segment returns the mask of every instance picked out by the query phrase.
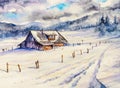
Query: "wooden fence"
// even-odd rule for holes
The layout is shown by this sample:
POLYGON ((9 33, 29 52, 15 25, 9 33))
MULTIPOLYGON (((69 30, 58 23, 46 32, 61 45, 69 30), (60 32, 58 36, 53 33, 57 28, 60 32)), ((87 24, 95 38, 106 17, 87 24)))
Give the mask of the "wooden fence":
MULTIPOLYGON (((86 54, 89 54, 91 50, 92 50, 96 47, 100 46, 102 43, 106 44, 107 43, 111 43, 108 41, 100 41, 96 43, 94 43, 94 44, 90 42, 91 43, 87 43, 89 44, 91 48, 86 48, 86 52, 85 50, 86 54)), ((79 53, 79 55, 83 55, 84 54, 82 49, 78 49, 77 52, 75 49, 71 54, 73 59, 77 58, 76 57, 76 53, 79 53)), ((22 65, 20 64, 16 64, 13 66, 16 66, 16 70, 17 68, 19 72, 22 72, 22 65)), ((38 59, 37 61, 34 62, 34 65, 36 69, 39 69, 40 67, 39 63, 40 64, 39 60, 38 59)), ((10 71, 10 66, 13 65, 7 62, 6 65, 6 72, 9 73, 10 71)), ((63 55, 62 53, 60 62, 63 63, 64 63, 64 53, 63 55)), ((83 41, 82 42, 83 44, 83 41)), ((63 50, 63 49, 62 48, 62 50, 63 50)))

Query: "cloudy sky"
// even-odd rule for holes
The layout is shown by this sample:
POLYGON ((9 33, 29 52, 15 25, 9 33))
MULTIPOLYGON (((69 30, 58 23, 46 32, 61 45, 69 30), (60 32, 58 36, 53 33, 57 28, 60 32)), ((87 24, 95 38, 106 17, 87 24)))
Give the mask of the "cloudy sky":
POLYGON ((70 19, 74 19, 80 16, 81 16, 86 13, 98 11, 99 9, 99 7, 105 8, 106 7, 111 7, 118 3, 120 3, 120 0, 7 0, 10 2, 2 2, 5 0, 0 0, 0 22, 9 22, 17 24, 25 24, 31 22, 40 22, 42 23, 47 22, 51 23, 52 20, 62 21, 70 19))

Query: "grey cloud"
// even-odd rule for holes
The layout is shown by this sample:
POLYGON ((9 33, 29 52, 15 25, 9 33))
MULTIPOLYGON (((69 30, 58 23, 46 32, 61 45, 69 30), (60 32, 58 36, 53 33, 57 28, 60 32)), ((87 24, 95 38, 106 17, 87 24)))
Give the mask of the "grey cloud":
POLYGON ((0 0, 0 7, 4 8, 4 6, 12 2, 17 3, 21 5, 24 5, 35 2, 40 3, 46 3, 48 1, 46 0, 0 0))
POLYGON ((49 20, 52 20, 59 19, 63 17, 68 17, 72 15, 73 14, 65 12, 61 13, 55 14, 52 12, 46 12, 41 11, 37 12, 32 12, 32 14, 27 18, 31 21, 34 21, 39 19, 40 20, 47 20, 45 21, 49 20))

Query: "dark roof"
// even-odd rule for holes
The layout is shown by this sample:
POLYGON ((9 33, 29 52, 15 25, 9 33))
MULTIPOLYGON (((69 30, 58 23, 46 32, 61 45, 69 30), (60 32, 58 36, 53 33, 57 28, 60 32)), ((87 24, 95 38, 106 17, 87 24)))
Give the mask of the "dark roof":
POLYGON ((31 31, 31 33, 34 38, 39 44, 46 45, 52 45, 54 44, 49 41, 48 40, 48 39, 45 33, 44 33, 40 31, 31 31))
MULTIPOLYGON (((64 44, 65 43, 69 43, 67 41, 59 32, 55 31, 43 31, 45 32, 41 31, 30 31, 29 34, 33 36, 33 37, 36 41, 38 43, 42 45, 52 45, 56 42, 58 42, 62 40, 64 44), (49 42, 48 37, 50 35, 55 35, 56 36, 55 40, 50 40, 49 42), (63 39, 60 39, 61 38, 63 39)), ((26 41, 25 39, 24 41, 26 41)), ((20 45, 20 44, 19 43, 19 45, 20 45)))

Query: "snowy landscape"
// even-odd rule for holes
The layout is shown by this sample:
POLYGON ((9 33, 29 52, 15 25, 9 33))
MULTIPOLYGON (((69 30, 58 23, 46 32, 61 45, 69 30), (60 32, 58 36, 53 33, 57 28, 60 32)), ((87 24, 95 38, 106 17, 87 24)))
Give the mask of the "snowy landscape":
POLYGON ((119 54, 120 48, 120 0, 0 0, 0 88, 120 88, 120 52, 119 54))
POLYGON ((20 49, 14 48, 16 49, 11 50, 11 46, 15 46, 19 44, 25 38, 18 38, 16 39, 12 38, 4 40, 1 40, 0 46, 1 48, 5 47, 10 50, 3 52, 0 53, 0 77, 1 75, 0 83, 1 81, 0 87, 3 88, 119 88, 120 86, 119 81, 120 83, 120 58, 119 60, 120 54, 119 55, 120 45, 120 37, 118 36, 99 38, 94 32, 90 30, 91 31, 77 31, 69 32, 71 31, 64 32, 60 32, 69 40, 70 44, 69 46, 65 46, 53 49, 53 50, 44 51, 30 50, 20 49), (40 65, 39 69, 36 69, 35 65, 35 61, 36 61, 39 60, 39 65, 40 65), (7 74, 6 69, 6 63, 9 63, 9 71, 7 74), (19 72, 19 70, 17 66, 19 63, 21 66, 21 72, 19 72), (72 57, 72 52, 75 52, 75 58, 72 57), (61 61, 61 55, 63 55, 63 64, 61 61), (81 43, 81 45, 77 45, 77 43, 81 43), (87 49, 89 49, 89 51, 87 54, 87 49), (72 44, 75 43, 74 46, 72 44), (82 42, 83 39, 83 44, 82 42), (82 49, 82 54, 81 52, 82 49))

